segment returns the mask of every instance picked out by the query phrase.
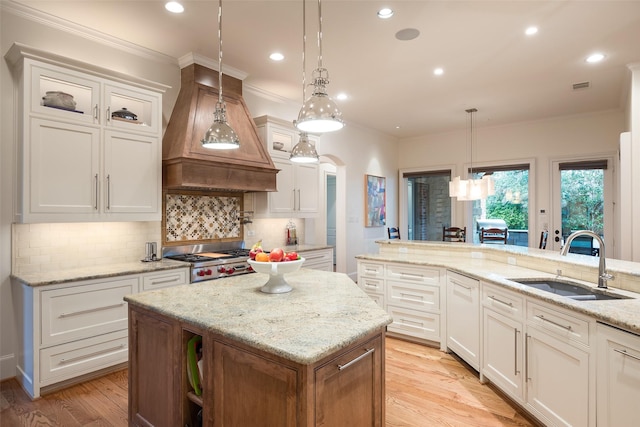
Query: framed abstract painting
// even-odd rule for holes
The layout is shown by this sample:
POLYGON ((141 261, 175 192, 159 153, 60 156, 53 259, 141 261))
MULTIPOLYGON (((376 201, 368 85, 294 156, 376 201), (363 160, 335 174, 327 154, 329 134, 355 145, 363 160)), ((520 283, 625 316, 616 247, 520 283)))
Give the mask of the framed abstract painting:
POLYGON ((386 222, 386 178, 372 175, 365 175, 365 227, 376 227, 385 226, 386 222))

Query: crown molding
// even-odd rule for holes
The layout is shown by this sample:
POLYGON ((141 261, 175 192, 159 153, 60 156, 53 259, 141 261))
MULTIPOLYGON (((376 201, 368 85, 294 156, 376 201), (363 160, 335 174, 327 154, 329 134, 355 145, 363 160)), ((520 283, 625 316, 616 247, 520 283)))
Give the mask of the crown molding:
POLYGON ((82 25, 60 18, 53 16, 12 0, 7 1, 0 1, 0 10, 4 13, 8 13, 49 27, 64 32, 95 42, 147 59, 162 63, 177 64, 178 62, 176 58, 170 56, 106 34, 82 25))
MULTIPOLYGON (((178 59, 178 63, 181 69, 192 64, 197 64, 218 71, 218 61, 196 53, 191 52, 184 55, 178 59)), ((249 75, 249 74, 238 69, 222 64, 222 71, 224 75, 230 76, 242 81, 249 75)))

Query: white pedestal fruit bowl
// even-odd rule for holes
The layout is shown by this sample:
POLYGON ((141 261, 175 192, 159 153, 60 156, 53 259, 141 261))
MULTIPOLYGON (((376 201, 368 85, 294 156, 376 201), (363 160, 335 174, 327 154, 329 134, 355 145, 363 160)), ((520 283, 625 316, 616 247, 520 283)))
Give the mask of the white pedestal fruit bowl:
POLYGON ((293 288, 288 284, 284 278, 284 274, 291 273, 297 271, 305 261, 304 257, 294 261, 270 262, 261 262, 253 260, 248 260, 248 262, 254 270, 259 273, 269 274, 269 280, 260 288, 261 292, 274 294, 290 292, 293 288))

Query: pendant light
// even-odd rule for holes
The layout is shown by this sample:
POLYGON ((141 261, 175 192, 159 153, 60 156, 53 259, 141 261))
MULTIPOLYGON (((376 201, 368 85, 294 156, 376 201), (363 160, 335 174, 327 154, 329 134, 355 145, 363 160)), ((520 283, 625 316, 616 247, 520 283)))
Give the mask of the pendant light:
POLYGON ((478 109, 472 108, 465 110, 470 116, 470 136, 471 158, 471 166, 469 172, 470 179, 466 180, 462 180, 459 176, 455 177, 449 184, 450 197, 456 197, 460 201, 465 201, 486 199, 487 196, 495 194, 495 190, 493 180, 490 175, 485 175, 480 179, 473 179, 473 143, 474 139, 473 122, 474 113, 476 113, 478 109))
POLYGON ((328 70, 323 67, 322 56, 322 23, 321 0, 318 0, 318 53, 318 67, 314 71, 312 77, 314 89, 312 95, 303 104, 295 124, 298 129, 305 132, 316 133, 320 133, 334 131, 341 129, 344 125, 342 118, 342 114, 335 103, 328 95, 326 90, 326 86, 329 82, 328 70))
POLYGON ((205 134, 201 141, 202 147, 210 149, 236 149, 240 147, 240 142, 236 133, 226 121, 226 105, 223 99, 222 76, 223 78, 222 65, 222 0, 219 0, 218 15, 218 38, 219 44, 218 67, 219 86, 218 89, 218 102, 216 103, 214 115, 214 122, 205 134))
MULTIPOLYGON (((300 140, 293 148, 290 157, 290 161, 298 163, 314 163, 319 161, 319 157, 314 147, 309 140, 306 132, 300 132, 300 140)), ((303 0, 303 42, 302 65, 302 100, 305 101, 306 75, 305 71, 306 67, 305 51, 306 45, 306 0, 303 0)))

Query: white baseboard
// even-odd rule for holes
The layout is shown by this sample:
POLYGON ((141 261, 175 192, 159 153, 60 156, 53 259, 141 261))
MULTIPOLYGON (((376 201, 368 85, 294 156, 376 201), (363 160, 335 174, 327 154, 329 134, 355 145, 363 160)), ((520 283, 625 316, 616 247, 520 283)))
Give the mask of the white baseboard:
POLYGON ((0 356, 0 380, 11 378, 16 376, 16 362, 14 353, 8 355, 0 356))

